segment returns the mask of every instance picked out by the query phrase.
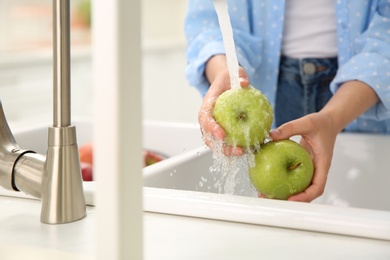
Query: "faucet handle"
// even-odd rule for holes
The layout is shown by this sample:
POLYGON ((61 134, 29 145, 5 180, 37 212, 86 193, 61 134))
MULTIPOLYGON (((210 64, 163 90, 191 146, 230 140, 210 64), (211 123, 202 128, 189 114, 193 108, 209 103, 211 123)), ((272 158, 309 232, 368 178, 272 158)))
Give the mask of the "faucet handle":
POLYGON ((18 150, 19 150, 19 148, 11 131, 7 122, 3 108, 1 100, 0 101, 0 151, 5 151, 14 152, 18 150))
POLYGON ((31 151, 21 150, 17 144, 13 135, 10 129, 6 119, 1 100, 0 101, 0 163, 1 161, 0 168, 0 186, 1 186, 9 190, 14 190, 18 191, 18 190, 13 183, 13 172, 14 166, 19 157, 27 152, 33 152, 31 151))

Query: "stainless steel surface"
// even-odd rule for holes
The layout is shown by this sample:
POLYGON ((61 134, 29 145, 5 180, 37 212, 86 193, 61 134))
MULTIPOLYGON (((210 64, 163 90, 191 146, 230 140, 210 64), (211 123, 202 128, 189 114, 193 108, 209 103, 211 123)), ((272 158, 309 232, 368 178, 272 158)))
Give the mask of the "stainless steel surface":
POLYGON ((12 133, 8 125, 3 109, 2 104, 0 99, 0 163, 0 185, 6 189, 13 190, 12 178, 12 174, 15 161, 26 151, 20 149, 16 142, 12 133))
POLYGON ((31 195, 42 199, 41 222, 51 224, 58 224, 76 221, 86 216, 86 208, 83 190, 75 127, 71 126, 70 99, 70 13, 69 0, 53 0, 54 22, 54 58, 53 115, 53 126, 49 128, 48 137, 48 145, 46 158, 31 151, 21 150, 17 144, 9 128, 0 101, 0 185, 8 189, 25 192, 31 195))
POLYGON ((13 174, 14 184, 14 188, 25 193, 37 198, 41 198, 42 188, 42 175, 44 171, 45 156, 35 153, 27 153, 20 157, 15 164, 13 174))
POLYGON ((86 214, 86 209, 83 191, 78 150, 76 139, 75 127, 69 127, 55 128, 53 127, 49 128, 49 141, 45 167, 45 171, 42 182, 42 201, 41 222, 53 224, 71 222, 83 218, 86 214))
POLYGON ((83 191, 75 127, 70 126, 71 119, 70 112, 70 4, 69 0, 53 0, 54 32, 54 84, 53 88, 54 96, 54 108, 53 127, 49 127, 48 146, 45 167, 42 183, 42 201, 41 222, 51 224, 66 223, 78 220, 82 218, 86 215, 86 209, 83 191))
POLYGON ((53 52, 54 91, 53 95, 54 99, 53 127, 58 127, 69 126, 71 123, 70 114, 70 13, 69 0, 53 0, 53 43, 54 41, 53 52))

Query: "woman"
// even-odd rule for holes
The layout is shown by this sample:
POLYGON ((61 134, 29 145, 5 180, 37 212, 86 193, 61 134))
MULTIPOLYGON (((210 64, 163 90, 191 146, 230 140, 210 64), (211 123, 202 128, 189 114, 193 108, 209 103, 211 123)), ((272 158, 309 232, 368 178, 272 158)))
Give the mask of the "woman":
MULTIPOLYGON (((300 0, 229 0, 229 11, 235 40, 237 56, 240 66, 239 73, 242 88, 250 84, 259 89, 265 94, 275 109, 275 128, 270 135, 275 140, 286 139, 294 135, 302 135, 301 144, 311 153, 315 167, 315 171, 312 183, 304 192, 291 196, 288 200, 309 202, 323 194, 331 162, 336 135, 342 131, 381 133, 390 133, 390 3, 386 0, 365 1, 329 0, 308 1, 300 0)), ((205 135, 220 140, 224 139, 225 132, 212 118, 212 109, 216 98, 223 92, 230 88, 229 78, 221 35, 215 10, 212 1, 200 0, 189 0, 185 29, 188 42, 186 75, 191 85, 196 86, 204 98, 199 114, 199 122, 205 135)), ((239 147, 224 147, 224 153, 230 155, 239 155, 243 153, 243 149, 239 147)), ((211 145, 210 141, 206 139, 206 144, 211 145)))

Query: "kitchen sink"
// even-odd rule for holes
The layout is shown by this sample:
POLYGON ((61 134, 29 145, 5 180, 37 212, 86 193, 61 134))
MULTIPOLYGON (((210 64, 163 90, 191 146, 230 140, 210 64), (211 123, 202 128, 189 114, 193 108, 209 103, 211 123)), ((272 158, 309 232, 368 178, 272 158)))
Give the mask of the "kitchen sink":
MULTIPOLYGON (((332 164, 324 194, 311 203, 292 202, 259 198, 248 180, 244 157, 223 166, 228 169, 229 175, 217 170, 221 165, 217 164, 212 151, 203 145, 199 128, 197 124, 154 122, 144 122, 143 137, 144 148, 167 155, 168 159, 144 168, 142 173, 144 177, 143 199, 144 211, 238 222, 250 224, 271 226, 370 238, 375 239, 390 240, 390 174, 387 162, 390 146, 390 136, 380 135, 342 133, 337 137, 332 164), (233 169, 240 169, 231 173, 233 169)), ((20 148, 28 148, 44 154, 46 150, 47 138, 47 125, 39 125, 13 131, 20 148)), ((92 141, 92 125, 91 121, 82 119, 74 121, 77 131, 79 145, 92 141)), ((84 188, 87 204, 94 205, 95 182, 84 182, 84 188)), ((29 195, 0 189, 0 195, 25 197, 29 195)))

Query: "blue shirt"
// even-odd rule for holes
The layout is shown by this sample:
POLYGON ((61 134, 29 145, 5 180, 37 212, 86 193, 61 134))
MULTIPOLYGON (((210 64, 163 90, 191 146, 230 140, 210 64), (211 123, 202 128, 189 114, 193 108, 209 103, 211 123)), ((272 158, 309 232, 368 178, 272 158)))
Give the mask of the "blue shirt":
MULTIPOLYGON (((379 102, 349 125, 345 130, 350 131, 384 133, 390 133, 390 0, 335 0, 338 41, 338 58, 339 70, 330 87, 334 93, 344 82, 352 80, 359 80, 371 86, 380 98, 379 102)), ((229 12, 235 40, 238 61, 247 73, 251 84, 262 91, 268 98, 270 102, 274 107, 282 40, 285 0, 228 0, 229 12)), ((206 62, 214 55, 224 53, 222 38, 215 9, 211 0, 188 0, 188 10, 185 22, 185 31, 188 42, 186 76, 190 84, 197 87, 203 97, 209 88, 209 83, 205 77, 204 72, 206 62)))

